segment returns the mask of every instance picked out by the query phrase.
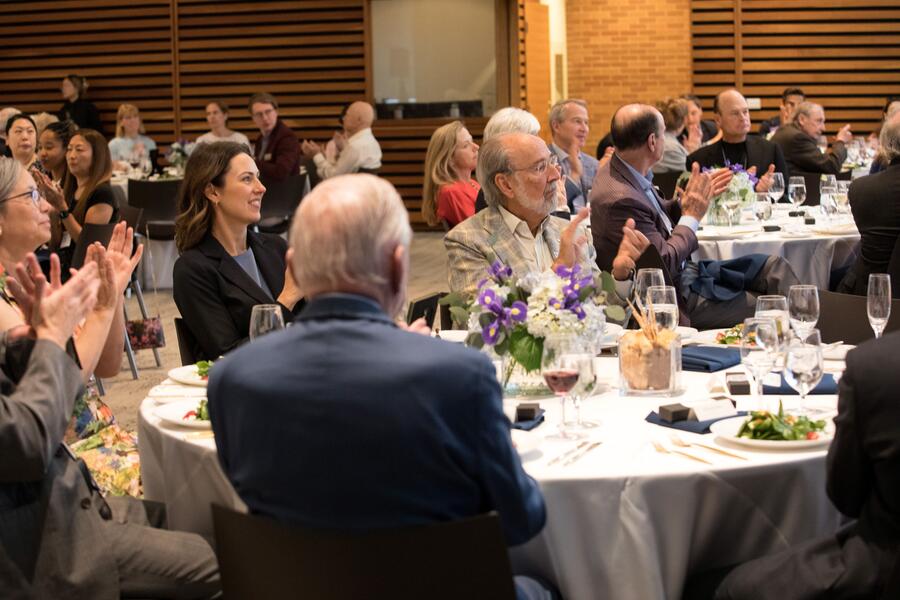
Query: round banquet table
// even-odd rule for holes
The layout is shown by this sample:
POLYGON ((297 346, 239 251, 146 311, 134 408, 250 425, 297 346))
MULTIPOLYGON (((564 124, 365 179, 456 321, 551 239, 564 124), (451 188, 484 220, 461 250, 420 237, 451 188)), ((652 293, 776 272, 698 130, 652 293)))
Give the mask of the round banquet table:
MULTIPOLYGON (((510 552, 515 572, 539 574, 556 583, 567 599, 678 599, 687 575, 698 570, 742 562, 836 530, 842 520, 825 495, 825 448, 785 451, 753 450, 707 435, 677 432, 683 440, 708 443, 747 458, 743 460, 692 447, 686 451, 711 463, 704 464, 676 454, 658 454, 651 442, 657 441, 672 449, 671 430, 648 423, 643 419, 661 404, 680 402, 687 405, 709 397, 709 382, 723 378, 723 374, 682 373, 683 394, 675 398, 621 397, 617 390, 617 358, 597 358, 596 362, 600 392, 583 402, 583 417, 601 423, 589 436, 603 443, 570 465, 547 463, 576 445, 573 441, 551 439, 560 417, 559 400, 550 397, 541 401, 547 421, 531 432, 515 432, 535 439, 538 447, 521 455, 525 469, 538 481, 547 502, 547 523, 539 535, 510 552)), ((247 509, 228 483, 217 461, 214 442, 211 436, 164 423, 154 414, 159 402, 202 393, 203 388, 185 388, 166 380, 142 402, 139 413, 139 441, 145 498, 167 503, 169 526, 213 537, 209 503, 217 502, 243 510, 247 509)), ((808 403, 834 410, 836 396, 809 396, 808 403)), ((798 397, 784 396, 785 407, 790 409, 798 397)), ((517 401, 506 400, 504 409, 511 414, 517 401)), ((738 401, 741 409, 753 399, 746 397, 738 401)), ((765 397, 777 406, 777 397, 765 397)))
POLYGON ((821 216, 817 225, 801 225, 799 217, 788 217, 784 210, 777 210, 768 224, 781 226, 783 231, 771 232, 762 231, 760 225, 752 221, 733 227, 721 227, 705 226, 697 232, 699 247, 693 256, 693 260, 727 260, 753 253, 758 253, 782 257, 787 260, 802 283, 815 285, 820 289, 829 289, 830 272, 833 267, 846 264, 852 257, 860 236, 849 215, 839 215, 826 224, 821 216))

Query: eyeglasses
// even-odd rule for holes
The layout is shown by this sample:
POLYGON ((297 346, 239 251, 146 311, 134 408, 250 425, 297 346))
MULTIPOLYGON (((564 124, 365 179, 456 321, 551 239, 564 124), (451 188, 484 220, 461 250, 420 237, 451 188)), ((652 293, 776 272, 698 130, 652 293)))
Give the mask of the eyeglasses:
POLYGON ((510 169, 509 172, 529 171, 536 175, 544 175, 546 172, 548 167, 551 166, 558 169, 559 165, 558 155, 552 153, 548 158, 530 166, 518 169, 510 169))
POLYGON ((39 206, 41 195, 37 188, 32 188, 31 190, 2 199, 0 202, 4 202, 19 198, 21 197, 28 196, 31 201, 35 206, 39 206))

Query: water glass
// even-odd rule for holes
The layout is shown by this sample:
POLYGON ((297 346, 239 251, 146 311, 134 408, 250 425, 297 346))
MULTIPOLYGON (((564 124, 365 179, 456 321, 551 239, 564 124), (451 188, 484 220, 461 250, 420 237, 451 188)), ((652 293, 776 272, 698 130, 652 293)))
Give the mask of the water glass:
POLYGON ((835 194, 833 194, 837 211, 845 214, 849 212, 849 189, 851 181, 837 181, 837 188, 835 194))
POLYGON ((850 163, 854 164, 858 163, 860 156, 860 145, 858 139, 853 139, 846 145, 847 153, 847 159, 850 163))
POLYGON ((813 329, 801 336, 792 339, 787 349, 784 372, 785 380, 800 396, 800 407, 796 413, 810 415, 815 412, 806 407, 806 397, 819 383, 823 376, 823 360, 820 333, 817 329, 813 329))
POLYGON ((785 344, 787 340, 790 329, 790 320, 787 297, 780 295, 762 295, 757 297, 755 313, 755 317, 760 318, 771 318, 776 322, 777 332, 780 344, 785 344))
POLYGON ((777 203, 781 198, 785 191, 785 184, 783 174, 779 172, 774 172, 768 191, 769 196, 772 200, 772 201, 777 203))
POLYGON ((284 329, 284 323, 281 306, 277 304, 259 304, 252 308, 250 323, 249 336, 251 341, 272 331, 284 329))
POLYGON ((552 437, 567 439, 577 439, 582 435, 573 430, 566 424, 565 411, 569 396, 581 378, 585 354, 583 345, 576 335, 552 335, 544 338, 543 352, 541 366, 541 373, 547 385, 562 402, 559 430, 557 435, 552 437))
POLYGON ((600 423, 593 421, 583 420, 581 410, 583 400, 589 397, 594 391, 596 386, 597 374, 594 369, 594 357, 591 352, 592 346, 588 343, 583 352, 578 352, 578 361, 580 374, 577 386, 572 391, 572 397, 574 401, 575 415, 574 422, 566 423, 566 431, 583 432, 598 427, 600 423))
POLYGON ((811 285, 794 285, 790 287, 788 296, 789 306, 790 325, 797 335, 802 337, 815 328, 819 317, 819 299, 817 286, 811 285))
POLYGON ((679 320, 679 314, 676 290, 673 286, 651 286, 647 292, 647 296, 648 305, 652 306, 657 325, 662 329, 666 329, 674 331, 677 328, 679 320))
POLYGON ((790 177, 789 183, 788 194, 789 200, 794 208, 797 208, 805 202, 807 192, 804 177, 800 176, 790 177))
POLYGON ((768 192, 756 192, 756 201, 753 207, 755 216, 759 222, 764 222, 770 219, 773 211, 772 202, 770 201, 768 192))
POLYGON ((823 154, 827 153, 828 147, 828 143, 826 135, 821 135, 817 137, 817 146, 821 153, 823 154))
POLYGON ((634 287, 635 297, 642 305, 645 305, 647 300, 647 293, 650 287, 655 286, 665 286, 665 281, 662 269, 656 268, 643 268, 636 271, 634 287))
POLYGON ((740 350, 741 354, 741 363, 755 383, 755 392, 759 405, 762 406, 763 388, 763 381, 765 377, 774 367, 779 357, 780 345, 776 321, 770 317, 758 318, 745 318, 743 325, 740 350))
POLYGON ((740 218, 741 208, 743 204, 743 199, 736 195, 731 195, 724 198, 721 203, 722 208, 726 211, 729 225, 732 226, 739 224, 740 218))
POLYGON ((889 319, 891 310, 891 286, 890 275, 881 273, 869 274, 867 293, 867 311, 870 324, 874 332, 876 339, 881 337, 889 319))

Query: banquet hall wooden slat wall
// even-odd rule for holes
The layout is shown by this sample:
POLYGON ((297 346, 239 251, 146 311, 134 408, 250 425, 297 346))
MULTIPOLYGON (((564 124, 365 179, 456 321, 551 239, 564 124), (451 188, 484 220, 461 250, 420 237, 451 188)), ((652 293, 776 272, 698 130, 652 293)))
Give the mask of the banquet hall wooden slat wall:
POLYGON ((714 95, 724 87, 736 86, 748 97, 761 97, 762 110, 752 112, 755 123, 777 114, 782 90, 788 86, 800 86, 810 99, 825 106, 828 132, 832 133, 845 123, 850 123, 857 134, 865 134, 878 128, 885 96, 900 95, 900 8, 895 0, 793 0, 787 3, 780 0, 692 0, 692 29, 694 89, 710 109, 714 95))

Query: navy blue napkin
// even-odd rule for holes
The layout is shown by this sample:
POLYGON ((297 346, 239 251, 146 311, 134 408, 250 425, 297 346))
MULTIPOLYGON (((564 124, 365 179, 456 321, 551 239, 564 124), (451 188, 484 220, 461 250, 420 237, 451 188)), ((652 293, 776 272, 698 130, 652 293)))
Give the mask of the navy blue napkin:
MULTIPOLYGON (((832 374, 825 373, 820 383, 809 393, 815 395, 821 394, 828 395, 833 395, 838 393, 838 385, 832 374)), ((783 395, 799 395, 797 391, 787 383, 783 375, 781 375, 781 382, 779 386, 767 385, 764 384, 764 394, 783 395)))
POLYGON ((545 409, 538 409, 536 416, 534 419, 523 421, 518 421, 512 422, 512 428, 520 430, 529 431, 540 425, 544 420, 545 409))
MULTIPOLYGON (((661 419, 657 412, 653 411, 644 419, 650 423, 665 427, 677 429, 683 431, 700 434, 710 433, 709 426, 716 422, 724 419, 733 418, 735 415, 726 416, 702 421, 681 421, 670 423, 661 419)), ((738 411, 736 416, 745 416, 747 411, 738 411)))
POLYGON ((740 350, 735 348, 707 346, 690 346, 682 349, 682 368, 686 371, 711 372, 719 371, 741 363, 740 350))

